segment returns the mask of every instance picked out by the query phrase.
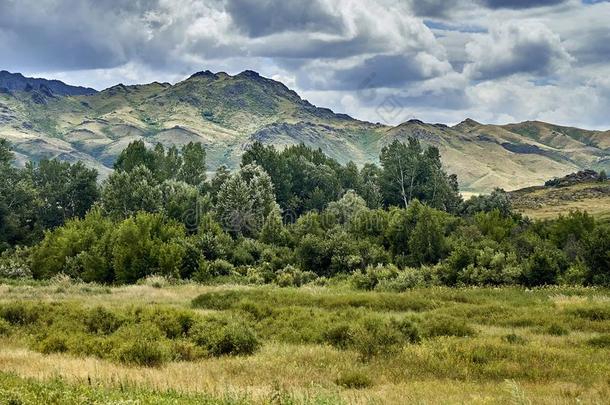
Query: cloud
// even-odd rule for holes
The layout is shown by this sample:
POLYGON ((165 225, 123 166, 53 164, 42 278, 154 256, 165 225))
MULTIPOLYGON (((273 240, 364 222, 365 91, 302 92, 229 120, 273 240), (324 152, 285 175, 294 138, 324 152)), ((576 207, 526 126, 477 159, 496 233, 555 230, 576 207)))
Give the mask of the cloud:
POLYGON ((514 9, 524 9, 538 7, 553 6, 568 2, 568 0, 481 0, 481 3, 490 8, 495 9, 501 8, 514 9))
POLYGON ((391 123, 414 116, 426 120, 458 122, 464 115, 486 121, 552 118, 586 125, 610 127, 610 92, 606 78, 610 75, 610 34, 607 24, 610 2, 583 2, 579 0, 136 0, 0 0, 0 68, 100 88, 123 82, 127 84, 155 80, 176 82, 199 70, 225 71, 234 74, 246 69, 258 70, 263 76, 280 78, 317 104, 362 118, 391 123), (398 105, 400 114, 379 116, 379 106, 388 100, 398 105))
MULTIPOLYGON (((47 0, 25 0, 21 1, 0 1, 0 51, 4 62, 12 66, 23 66, 27 67, 44 66, 48 68, 79 69, 113 67, 128 62, 131 53, 145 37, 146 26, 137 18, 146 8, 141 6, 144 2, 121 2, 117 1, 91 2, 82 2, 74 0, 55 1, 47 0), (127 43, 121 39, 129 35, 131 40, 127 43)), ((153 2, 148 2, 150 6, 154 6, 153 2)))
POLYGON ((452 69, 448 61, 439 59, 423 51, 415 54, 401 55, 377 55, 366 59, 361 63, 349 68, 334 70, 325 81, 325 88, 330 88, 348 90, 356 90, 366 88, 376 88, 387 87, 394 88, 403 86, 408 83, 426 80, 450 72, 452 69))
POLYGON ((543 24, 536 22, 529 22, 509 21, 493 28, 489 34, 482 34, 474 36, 472 41, 466 44, 466 50, 471 62, 466 65, 465 72, 475 80, 489 80, 517 74, 527 74, 539 76, 552 75, 562 68, 568 66, 573 59, 564 48, 558 35, 553 32, 543 24))
POLYGON ((251 37, 260 37, 288 31, 322 32, 331 33, 339 33, 343 30, 341 17, 335 13, 318 0, 303 1, 299 0, 228 0, 226 7, 238 30, 245 33, 251 37))

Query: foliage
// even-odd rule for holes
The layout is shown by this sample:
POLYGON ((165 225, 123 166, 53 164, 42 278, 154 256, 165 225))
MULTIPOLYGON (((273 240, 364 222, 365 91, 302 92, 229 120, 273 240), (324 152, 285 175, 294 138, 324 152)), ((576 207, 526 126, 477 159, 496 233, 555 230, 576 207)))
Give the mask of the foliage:
POLYGON ((216 208, 219 221, 227 231, 234 235, 242 235, 247 236, 258 235, 263 226, 265 220, 273 210, 275 206, 274 188, 270 177, 261 167, 254 165, 245 165, 238 172, 230 176, 222 185, 218 193, 216 208))
POLYGON ((433 146, 424 151, 417 139, 410 137, 407 144, 396 141, 382 149, 380 159, 382 168, 381 177, 381 190, 386 207, 390 205, 407 207, 412 199, 417 199, 428 204, 433 207, 455 213, 461 201, 458 191, 456 178, 448 175, 443 171, 439 150, 433 146))

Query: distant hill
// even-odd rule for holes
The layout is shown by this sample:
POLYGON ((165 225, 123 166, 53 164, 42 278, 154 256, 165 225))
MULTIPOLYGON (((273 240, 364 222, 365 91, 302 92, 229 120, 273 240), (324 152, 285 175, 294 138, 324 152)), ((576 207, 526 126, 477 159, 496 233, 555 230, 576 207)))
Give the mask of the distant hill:
POLYGON ((97 93, 95 89, 76 86, 71 86, 57 80, 51 80, 36 78, 28 78, 19 73, 13 73, 3 70, 0 73, 0 90, 5 92, 24 91, 28 92, 33 91, 39 91, 48 96, 66 96, 89 95, 97 93))
POLYGON ((161 83, 127 86, 120 84, 99 92, 61 96, 45 83, 51 94, 42 87, 0 92, 0 137, 8 138, 14 145, 19 161, 52 157, 68 160, 81 160, 107 174, 120 151, 131 141, 141 139, 151 145, 156 143, 181 145, 190 141, 202 142, 208 151, 208 160, 211 171, 222 164, 236 168, 244 151, 255 141, 282 147, 300 143, 320 148, 326 153, 344 163, 351 160, 359 164, 377 161, 381 148, 396 139, 406 141, 410 135, 419 138, 423 143, 438 146, 449 172, 457 174, 463 192, 487 192, 498 186, 510 190, 543 183, 547 179, 560 176, 586 168, 610 170, 610 133, 569 128, 538 122, 503 125, 487 125, 468 119, 453 127, 413 120, 394 127, 366 122, 313 105, 279 82, 264 77, 250 70, 233 76, 222 72, 202 71, 177 84, 161 83))
POLYGON ((567 214, 571 210, 583 210, 601 220, 610 220, 610 180, 599 181, 598 173, 590 170, 585 170, 547 181, 544 186, 535 186, 513 191, 509 195, 514 209, 532 218, 539 219, 548 219, 567 214))

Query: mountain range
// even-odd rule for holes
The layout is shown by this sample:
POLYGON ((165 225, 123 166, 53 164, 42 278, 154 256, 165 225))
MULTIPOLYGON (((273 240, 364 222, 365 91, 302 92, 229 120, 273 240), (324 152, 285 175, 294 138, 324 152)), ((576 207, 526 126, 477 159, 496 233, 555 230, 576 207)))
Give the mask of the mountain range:
POLYGON ((206 71, 199 72, 176 84, 154 82, 149 84, 127 86, 119 84, 99 92, 89 88, 70 86, 55 80, 33 79, 4 71, 0 72, 0 136, 13 144, 18 163, 52 157, 70 161, 80 160, 97 169, 103 177, 108 175, 117 156, 131 142, 140 138, 149 144, 180 145, 193 141, 204 143, 208 154, 208 164, 211 170, 223 164, 236 168, 243 152, 255 141, 282 147, 301 143, 322 149, 325 153, 343 163, 351 160, 359 164, 377 161, 381 148, 395 140, 405 141, 412 135, 423 143, 439 147, 447 172, 457 174, 463 192, 482 193, 499 187, 509 190, 540 184, 549 179, 587 168, 610 170, 610 131, 593 131, 533 121, 504 125, 487 125, 468 119, 454 126, 411 120, 395 126, 366 122, 313 105, 281 83, 248 70, 236 75, 206 71))

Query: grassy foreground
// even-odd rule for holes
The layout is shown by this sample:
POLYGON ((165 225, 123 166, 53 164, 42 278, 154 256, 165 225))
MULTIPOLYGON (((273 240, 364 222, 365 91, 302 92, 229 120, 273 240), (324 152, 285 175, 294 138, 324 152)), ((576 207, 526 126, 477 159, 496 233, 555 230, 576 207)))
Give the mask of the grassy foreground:
POLYGON ((0 285, 0 404, 129 403, 329 403, 604 403, 610 395, 610 290, 560 287, 526 290, 521 288, 417 289, 404 293, 355 292, 345 287, 303 287, 297 290, 265 287, 178 285, 108 287, 66 283, 0 285), (220 338, 204 325, 227 331, 220 338), (253 338, 241 329, 253 332, 253 338))

